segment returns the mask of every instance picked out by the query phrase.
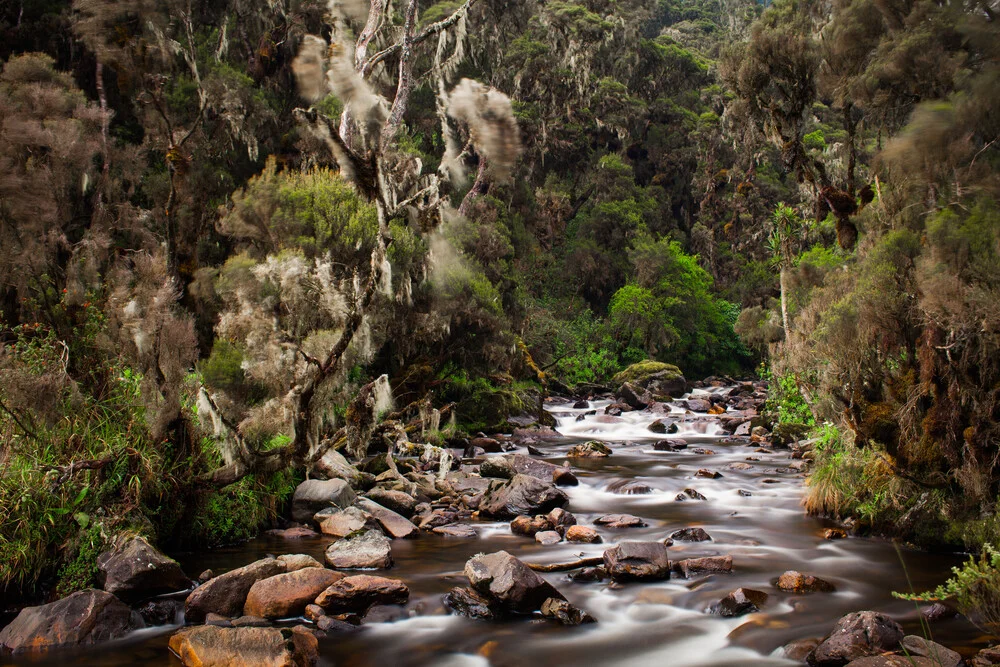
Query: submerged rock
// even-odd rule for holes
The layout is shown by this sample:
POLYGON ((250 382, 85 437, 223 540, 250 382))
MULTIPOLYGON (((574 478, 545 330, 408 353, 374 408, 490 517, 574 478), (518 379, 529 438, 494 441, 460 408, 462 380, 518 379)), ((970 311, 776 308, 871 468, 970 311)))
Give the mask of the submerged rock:
POLYGON ((594 520, 594 524, 604 526, 610 528, 622 528, 643 527, 647 526, 646 522, 636 516, 628 514, 609 514, 599 517, 594 520))
POLYGON ((567 626, 575 626, 587 623, 593 623, 597 620, 588 613, 572 605, 564 599, 552 598, 548 598, 542 604, 540 610, 543 617, 554 619, 567 626))
POLYGON ((318 657, 318 642, 313 634, 301 626, 291 629, 282 629, 270 627, 239 627, 227 628, 211 626, 187 627, 174 634, 169 641, 170 650, 174 652, 186 667, 229 667, 236 664, 245 667, 304 667, 314 664, 318 657))
POLYGON ((904 637, 903 629, 891 618, 885 614, 869 611, 848 614, 839 619, 832 632, 808 657, 809 664, 815 667, 839 667, 857 659, 877 655, 898 649, 904 637))
POLYGON ((617 480, 608 485, 607 490, 608 492, 620 495, 644 495, 653 493, 654 489, 647 484, 634 479, 632 480, 617 480))
POLYGON ((434 527, 431 532, 448 537, 471 539, 477 538, 478 534, 474 527, 466 524, 451 524, 449 525, 434 527))
POLYGON ((565 599, 563 595, 521 561, 505 551, 501 551, 490 554, 478 555, 467 561, 464 572, 474 590, 496 601, 507 610, 517 613, 529 613, 539 609, 542 603, 549 598, 565 599))
POLYGON ((489 517, 507 519, 526 514, 531 515, 546 513, 552 509, 563 506, 568 503, 568 496, 551 483, 523 474, 517 474, 507 483, 493 482, 484 495, 480 505, 480 512, 489 517))
POLYGON ((303 526, 296 526, 286 529, 274 529, 266 531, 265 534, 271 537, 288 540, 316 538, 320 534, 310 528, 303 526))
POLYGON ((686 559, 673 563, 673 570, 680 573, 686 578, 697 576, 710 574, 727 573, 731 572, 733 568, 733 557, 728 556, 715 556, 699 558, 686 559))
POLYGON ((151 546, 144 537, 134 537, 97 556, 98 580, 104 590, 122 599, 133 600, 162 593, 184 590, 191 586, 191 580, 185 576, 178 563, 151 546))
POLYGON ((316 604, 332 614, 348 612, 363 613, 374 605, 388 605, 405 604, 409 597, 409 589, 404 583, 398 580, 373 575, 355 575, 339 580, 320 593, 315 599, 316 604))
POLYGON ((86 589, 72 594, 58 601, 39 606, 23 608, 13 621, 0 631, 0 648, 16 653, 21 653, 63 647, 91 645, 123 637, 134 630, 144 627, 142 618, 112 594, 96 589, 86 589))
POLYGON ((654 542, 625 541, 614 547, 605 551, 603 557, 605 568, 611 578, 617 581, 639 581, 668 579, 670 572, 670 563, 668 557, 667 548, 663 543, 654 542))
POLYGON ((377 530, 369 529, 340 540, 331 545, 325 552, 325 560, 330 567, 341 569, 383 569, 392 567, 393 563, 390 540, 377 530))
POLYGON ((292 499, 292 519, 300 523, 306 523, 313 519, 314 515, 321 510, 330 507, 336 507, 345 508, 353 504, 356 498, 355 494, 348 483, 341 479, 320 480, 312 479, 303 482, 297 487, 292 499))
POLYGON ((185 604, 185 616, 188 621, 197 623, 205 620, 207 614, 213 613, 226 617, 235 617, 241 615, 250 589, 258 581, 286 572, 286 565, 275 558, 265 558, 217 576, 198 587, 187 597, 185 604))
POLYGON ((708 500, 705 496, 693 488, 686 488, 674 498, 677 501, 684 501, 688 499, 699 500, 708 500))
POLYGON ((305 610, 306 606, 313 602, 319 594, 340 579, 344 578, 344 574, 323 568, 310 567, 260 580, 253 584, 249 592, 243 610, 246 615, 269 619, 275 619, 301 615, 305 610))
POLYGON ((759 611, 767 601, 768 595, 761 591, 741 587, 730 593, 714 606, 711 611, 725 617, 734 617, 759 611))
POLYGON ((444 596, 443 600, 446 607, 458 615, 485 620, 494 620, 505 616, 505 610, 499 601, 489 596, 484 595, 469 587, 455 587, 444 596))

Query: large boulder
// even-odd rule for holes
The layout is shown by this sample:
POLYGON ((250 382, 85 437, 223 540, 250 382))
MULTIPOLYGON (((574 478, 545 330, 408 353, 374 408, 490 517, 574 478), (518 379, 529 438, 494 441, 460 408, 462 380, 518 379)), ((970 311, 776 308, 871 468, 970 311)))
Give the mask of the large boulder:
POLYGON ((502 457, 509 462, 515 473, 519 474, 532 476, 544 480, 551 479, 553 475, 560 467, 554 464, 521 454, 509 454, 502 457))
POLYGON ((316 604, 329 613, 363 613, 374 605, 393 604, 405 604, 409 597, 409 588, 401 581, 378 576, 364 575, 356 575, 341 579, 319 593, 315 599, 316 604))
POLYGON ((317 513, 313 519, 319 524, 320 530, 324 535, 329 535, 340 538, 362 529, 370 523, 374 525, 373 517, 357 507, 352 506, 344 509, 329 508, 317 513))
POLYGON ((365 476, 338 451, 330 449, 313 465, 313 475, 319 479, 342 479, 348 482, 353 488, 363 488, 365 476))
POLYGON ((616 395, 618 400, 634 410, 642 410, 648 407, 654 400, 650 393, 629 382, 626 382, 621 385, 616 395))
POLYGON ((248 594, 244 609, 244 615, 270 619, 284 618, 301 615, 305 610, 306 606, 312 603, 320 593, 345 576, 344 574, 323 568, 310 567, 260 580, 253 584, 248 594))
POLYGON ((619 387, 626 383, 630 383, 657 396, 667 396, 678 397, 687 391, 687 383, 680 369, 675 365, 648 360, 633 364, 613 377, 611 382, 614 386, 619 387))
POLYGON ((289 629, 269 627, 222 627, 207 625, 185 628, 174 634, 169 641, 169 647, 186 667, 229 667, 236 665, 243 667, 306 667, 315 663, 318 658, 316 637, 302 626, 289 629))
POLYGON ((920 657, 931 660, 936 667, 959 667, 964 664, 960 654, 938 643, 916 635, 907 635, 901 642, 903 653, 907 656, 920 657))
POLYGON ((318 511, 331 507, 345 508, 353 504, 356 498, 355 493, 347 482, 342 479, 332 479, 326 480, 310 479, 301 483, 294 492, 292 504, 292 519, 300 523, 308 523, 318 511))
POLYGON ((808 663, 814 667, 840 667, 860 658, 879 655, 883 653, 897 650, 904 637, 903 631, 899 624, 885 614, 869 611, 848 614, 839 619, 831 634, 808 656, 808 663))
POLYGON ((408 519, 392 510, 366 498, 361 498, 356 501, 356 506, 373 517, 377 523, 381 526, 385 533, 394 539, 400 539, 417 536, 419 529, 408 519))
POLYGON ((490 554, 480 554, 467 561, 464 572, 474 590, 496 601, 505 609, 517 613, 530 613, 540 608, 543 602, 549 598, 565 599, 563 595, 520 560, 505 551, 501 551, 490 554))
POLYGON ((377 487, 370 490, 365 496, 374 502, 399 514, 408 519, 413 516, 417 502, 413 497, 403 491, 385 489, 377 487))
POLYGON ((390 568, 393 564, 390 540, 377 530, 366 530, 337 541, 328 548, 325 553, 325 560, 330 567, 341 569, 379 569, 390 568))
POLYGON ((236 617, 241 615, 250 589, 257 581, 287 572, 285 563, 274 558, 265 558, 210 579, 195 589, 187 598, 185 605, 185 616, 188 621, 197 623, 204 622, 206 615, 212 613, 227 617, 236 617))
POLYGON ((12 622, 0 631, 0 649, 20 653, 60 647, 93 645, 105 641, 121 638, 136 629, 145 627, 141 617, 113 595, 105 591, 89 589, 75 593, 58 601, 44 605, 24 608, 12 622))
POLYGON ((192 582, 185 575, 176 561, 166 556, 153 547, 142 537, 134 537, 120 543, 97 557, 98 580, 104 590, 124 600, 135 600, 157 594, 188 589, 192 582))
POLYGON ((507 612, 498 600, 488 595, 484 595, 469 587, 456 587, 447 593, 443 600, 446 607, 458 615, 485 620, 493 620, 505 616, 507 612))
POLYGON ((667 547, 661 542, 624 541, 612 548, 605 551, 603 557, 605 568, 611 578, 617 581, 639 581, 668 579, 670 572, 670 564, 667 552, 667 547))
POLYGON ((555 508, 566 505, 569 499, 565 493, 553 484, 524 474, 517 474, 508 482, 494 481, 483 496, 479 509, 482 514, 499 519, 511 519, 520 515, 530 515, 543 514, 555 508))

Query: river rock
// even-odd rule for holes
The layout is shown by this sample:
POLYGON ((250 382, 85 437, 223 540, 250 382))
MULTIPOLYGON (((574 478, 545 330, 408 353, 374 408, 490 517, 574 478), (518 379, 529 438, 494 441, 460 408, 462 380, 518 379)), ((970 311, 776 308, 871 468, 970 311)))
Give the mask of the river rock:
POLYGON ((828 528, 823 531, 823 535, 824 539, 830 540, 845 539, 847 535, 846 531, 840 528, 828 528))
POLYGON ((722 475, 716 471, 712 471, 707 469, 700 469, 696 472, 695 476, 701 478, 713 479, 717 479, 722 477, 722 475))
POLYGON ((478 534, 474 527, 467 524, 449 524, 451 525, 440 526, 433 528, 432 532, 448 537, 470 539, 478 538, 478 534))
POLYGON ((601 536, 592 528, 580 525, 574 525, 565 530, 564 538, 569 542, 594 544, 603 542, 601 536))
POLYGON ((691 488, 686 488, 674 498, 677 501, 684 501, 688 499, 699 500, 703 501, 708 499, 706 497, 695 489, 691 488))
POLYGON ((581 399, 573 404, 573 409, 583 409, 585 410, 590 408, 590 405, 588 401, 584 399, 581 399))
POLYGON ((540 544, 546 546, 556 544, 562 541, 562 536, 556 530, 548 530, 544 531, 540 531, 534 535, 535 541, 540 544))
POLYGON ((617 529, 622 528, 645 527, 647 526, 646 522, 636 516, 628 514, 610 514, 599 517, 594 520, 594 524, 617 529))
POLYGON ((781 650, 783 657, 802 663, 806 663, 807 657, 815 648, 821 642, 821 638, 808 638, 793 641, 783 646, 781 650))
POLYGON ((313 519, 314 515, 321 510, 330 507, 337 507, 344 508, 353 504, 356 498, 355 494, 348 483, 341 479, 320 480, 312 479, 301 483, 294 492, 292 504, 292 519, 300 523, 306 523, 313 519))
POLYGON ((343 613, 348 612, 363 613, 375 605, 405 604, 409 597, 409 589, 404 583, 398 580, 373 575, 357 575, 344 578, 336 582, 320 593, 315 599, 315 603, 330 613, 343 613))
POLYGON ((409 519, 413 516, 417 502, 412 496, 402 491, 385 489, 380 487, 377 487, 370 490, 366 495, 368 499, 409 519))
POLYGON ((654 489, 645 483, 633 479, 631 480, 616 480, 608 485, 607 491, 619 495, 644 495, 653 493, 654 489))
POLYGON ((553 530, 553 525, 547 517, 542 515, 531 517, 525 515, 516 517, 510 524, 511 533, 529 537, 533 537, 537 532, 553 530))
POLYGON ((353 534, 334 543, 325 551, 325 560, 330 567, 341 569, 379 569, 390 568, 393 564, 390 541, 378 530, 370 529, 362 532, 353 534))
POLYGON ((640 388, 659 396, 680 396, 687 391, 687 383, 680 369, 675 365, 648 360, 633 364, 613 377, 611 382, 615 387, 629 382, 640 388))
POLYGON ((508 454, 503 457, 511 464, 517 474, 527 475, 535 477, 542 480, 551 479, 554 472, 561 467, 546 461, 539 460, 523 454, 508 454))
POLYGON ((885 614, 869 611, 848 614, 839 619, 832 632, 809 656, 809 664, 815 667, 839 667, 857 659, 896 650, 904 637, 903 629, 894 620, 885 614))
POLYGON ((319 479, 342 479, 348 482, 353 487, 358 489, 365 488, 366 474, 361 472, 353 465, 338 451, 330 449, 312 466, 313 476, 319 479))
POLYGON ((310 567, 260 580, 254 583, 249 592, 244 607, 244 614, 269 619, 284 618, 301 615, 308 604, 312 603, 320 593, 337 581, 344 578, 344 574, 323 568, 310 567))
POLYGON ((669 578, 670 568, 666 545, 659 542, 625 541, 614 547, 605 551, 603 557, 605 568, 611 578, 617 581, 634 581, 660 580, 669 578))
POLYGON ((810 575, 805 575, 797 571, 791 570, 785 572, 777 579, 776 586, 783 591, 797 593, 824 592, 833 592, 835 589, 834 585, 820 578, 810 575))
POLYGON ((300 626, 292 629, 282 629, 270 627, 241 627, 227 628, 211 626, 185 627, 169 639, 169 647, 186 667, 229 667, 233 665, 244 667, 306 667, 315 663, 318 658, 316 637, 300 626))
POLYGON ((653 447, 654 451, 680 451, 688 448, 688 443, 682 439, 676 438, 674 439, 669 439, 657 441, 653 447))
POLYGON ((196 588, 187 598, 185 604, 185 616, 188 622, 203 622, 207 614, 212 613, 231 618, 241 615, 250 589, 257 581, 286 572, 286 565, 274 558, 265 558, 217 576, 196 588))
POLYGON ((716 556, 686 559, 673 563, 673 570, 680 573, 686 578, 690 578, 703 575, 725 573, 730 573, 733 568, 733 557, 728 555, 726 556, 716 556))
POLYGON ((14 620, 0 631, 0 648, 16 653, 39 651, 58 647, 85 646, 120 638, 137 629, 144 627, 142 618, 112 594, 98 589, 87 589, 72 594, 55 602, 39 606, 23 608, 14 620))
POLYGON ((324 568, 323 564, 313 557, 306 554, 282 554, 276 558, 284 567, 284 572, 293 572, 308 568, 324 568))
POLYGON ((275 529, 267 530, 265 534, 274 538, 290 540, 315 538, 319 536, 319 533, 305 526, 296 526, 285 529, 275 529))
POLYGON ((712 540, 711 536, 703 529, 699 527, 690 527, 675 531, 668 536, 673 540, 678 541, 700 542, 712 540))
POLYGON ((98 580, 104 590, 122 599, 133 600, 161 593, 172 592, 186 589, 191 586, 191 580, 185 575, 176 561, 166 556, 150 545, 144 537, 133 537, 99 555, 97 559, 98 580))
POLYGON ((547 598, 565 599, 563 595, 521 561, 504 550, 495 553, 475 556, 467 561, 464 572, 473 589, 498 601, 504 608, 517 613, 529 613, 538 609, 547 598))
POLYGON ((422 530, 433 530, 439 527, 446 526, 455 523, 458 518, 458 512, 442 508, 438 508, 424 515, 419 515, 414 518, 419 520, 418 526, 422 530))
POLYGON ((885 655, 875 656, 860 658, 847 664, 847 667, 942 667, 942 664, 930 658, 917 656, 885 655))
POLYGON ((480 464, 479 473, 483 478, 511 479, 516 473, 511 464, 506 458, 500 457, 492 457, 486 459, 480 464))
POLYGON ((320 530, 324 535, 329 535, 341 538, 366 527, 373 519, 369 514, 356 507, 352 506, 344 509, 326 509, 314 515, 314 520, 319 524, 320 530))
POLYGON ((480 512, 487 516, 500 519, 507 519, 526 514, 532 515, 545 513, 557 507, 565 506, 569 500, 567 495, 551 483, 523 474, 517 474, 508 482, 493 481, 484 495, 480 505, 480 512))
MULTIPOLYGON (((677 433, 679 429, 676 420, 668 419, 657 419, 649 424, 648 429, 650 432, 658 434, 668 434, 677 433)), ((654 449, 659 449, 659 442, 654 447, 654 449)))
POLYGON ((586 443, 574 446, 567 452, 567 456, 571 458, 602 458, 610 456, 613 452, 608 446, 598 441, 591 441, 586 443))
POLYGON ((560 467, 552 472, 552 482, 558 486, 576 486, 580 483, 578 479, 568 468, 560 467))
POLYGON ((590 583, 603 581, 606 574, 606 572, 603 567, 597 566, 599 567, 584 567, 570 574, 569 577, 573 581, 581 583, 590 583))
POLYGON ((930 659, 939 667, 958 667, 963 664, 962 655, 940 644, 916 635, 907 635, 901 642, 903 653, 908 656, 924 657, 930 659))
POLYGON ((703 412, 707 413, 712 407, 709 401, 702 399, 690 399, 686 401, 686 408, 693 412, 703 412))
POLYGON ((769 595, 761 591, 741 587, 730 593, 712 608, 712 612, 725 617, 735 617, 759 611, 767 601, 769 595))
POLYGON ((620 387, 616 395, 619 400, 635 410, 641 410, 646 408, 653 400, 651 395, 647 392, 629 382, 625 382, 620 387))
POLYGON ((506 614, 503 606, 499 601, 487 595, 484 595, 469 587, 455 587, 444 596, 444 603, 446 607, 458 615, 485 620, 494 620, 502 617, 506 614))
POLYGON ((394 539, 403 539, 416 536, 419 531, 417 526, 401 515, 366 498, 360 498, 355 502, 358 508, 372 516, 387 534, 394 539))
POLYGON ((542 604, 540 610, 543 617, 555 620, 566 626, 575 626, 583 624, 596 622, 596 619, 586 612, 572 605, 564 599, 554 598, 548 598, 542 604))
POLYGON ((554 530, 563 536, 568 528, 577 524, 576 516, 562 508, 556 508, 549 512, 547 518, 552 525, 554 530))
POLYGON ((995 667, 1000 664, 1000 645, 984 648, 972 658, 970 662, 970 667, 995 667))
POLYGON ((151 626, 171 625, 176 624, 183 610, 183 601, 171 599, 154 599, 146 602, 136 608, 146 625, 151 626))

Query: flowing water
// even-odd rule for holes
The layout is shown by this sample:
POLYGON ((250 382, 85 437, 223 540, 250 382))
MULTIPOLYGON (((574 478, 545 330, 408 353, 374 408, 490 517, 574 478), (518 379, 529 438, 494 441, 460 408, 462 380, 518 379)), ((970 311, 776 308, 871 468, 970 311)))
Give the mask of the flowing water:
MULTIPOLYGON (((824 520, 806 516, 801 509, 804 476, 788 469, 789 451, 757 452, 757 445, 725 439, 716 420, 671 406, 672 415, 683 419, 678 437, 690 444, 682 451, 655 451, 652 445, 663 437, 651 433, 647 426, 665 413, 632 412, 613 419, 602 414, 607 401, 594 401, 595 415, 560 404, 550 405, 563 439, 539 446, 548 461, 563 465, 568 447, 593 438, 607 442, 614 452, 609 458, 572 460, 580 486, 567 488, 570 510, 585 526, 604 513, 630 513, 644 518, 648 527, 613 530, 597 527, 605 543, 541 546, 532 539, 511 534, 507 523, 475 523, 479 539, 459 539, 424 532, 418 539, 393 541, 394 569, 380 574, 402 579, 412 591, 407 607, 377 609, 380 620, 351 635, 330 637, 319 644, 325 664, 373 667, 412 665, 643 665, 682 666, 795 664, 774 651, 791 640, 825 635, 842 614, 867 608, 887 612, 901 622, 907 631, 923 635, 914 603, 893 599, 891 591, 925 590, 940 583, 959 558, 901 549, 884 540, 855 538, 832 541, 823 538, 824 520), (573 583, 564 572, 543 575, 573 603, 598 619, 598 624, 567 628, 539 619, 486 622, 447 615, 440 598, 452 587, 467 584, 462 572, 466 560, 477 553, 505 550, 527 562, 556 563, 599 554, 619 540, 662 540, 675 530, 691 526, 703 527, 714 539, 699 543, 678 542, 669 549, 671 559, 732 554, 734 573, 642 584, 573 583), (730 619, 706 613, 709 606, 740 585, 766 591, 770 597, 761 613, 730 619), (772 582, 790 568, 834 582, 838 592, 797 595, 781 593, 772 582), (617 480, 637 480, 654 490, 644 495, 616 495, 606 489, 617 480), (695 488, 707 499, 679 501, 674 498, 685 488, 695 488), (717 480, 694 477, 703 467, 723 474, 717 480), (738 461, 751 464, 749 471, 729 468, 738 461)), ((219 573, 273 553, 309 553, 320 559, 330 539, 300 540, 259 539, 242 546, 177 556, 188 574, 210 568, 219 573)), ((172 628, 153 628, 125 640, 71 656, 76 663, 99 665, 180 665, 165 646, 172 628)), ((933 625, 933 638, 967 653, 983 643, 969 623, 956 618, 933 625)), ((66 663, 65 653, 42 661, 66 663)))

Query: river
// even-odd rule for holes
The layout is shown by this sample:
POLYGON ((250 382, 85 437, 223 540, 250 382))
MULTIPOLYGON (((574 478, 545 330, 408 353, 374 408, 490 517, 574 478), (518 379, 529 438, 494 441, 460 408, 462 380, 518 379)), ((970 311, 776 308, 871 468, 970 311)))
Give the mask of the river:
MULTIPOLYGON (((320 651, 324 663, 360 667, 423 665, 631 665, 698 666, 795 664, 774 651, 791 640, 825 635, 842 614, 867 608, 891 614, 911 633, 923 635, 914 603, 893 599, 891 591, 925 590, 940 584, 959 557, 905 549, 878 538, 823 539, 829 522, 803 514, 804 474, 789 469, 789 450, 759 451, 757 445, 726 438, 713 418, 672 407, 672 413, 686 420, 671 438, 684 438, 689 447, 678 451, 654 451, 653 444, 666 436, 651 434, 647 425, 664 414, 634 411, 613 419, 603 414, 608 401, 594 401, 588 410, 571 408, 571 403, 552 402, 547 408, 557 417, 561 439, 539 445, 548 461, 562 465, 569 447, 585 440, 604 440, 614 451, 609 458, 572 460, 580 485, 565 489, 571 498, 568 508, 585 526, 604 513, 630 513, 645 519, 647 527, 615 530, 597 527, 605 543, 540 545, 531 538, 511 534, 507 522, 476 522, 478 539, 462 539, 423 533, 417 539, 393 541, 394 568, 381 574, 404 580, 412 594, 406 608, 380 608, 360 632, 321 640, 320 651), (477 553, 505 550, 528 562, 551 563, 598 555, 619 540, 661 540, 677 529, 695 526, 705 529, 713 539, 708 542, 678 542, 669 549, 671 559, 730 554, 734 560, 734 573, 687 580, 679 578, 659 583, 575 583, 564 572, 543 575, 574 604, 599 619, 594 625, 564 627, 536 618, 493 623, 447 615, 441 595, 466 582, 462 572, 466 560, 477 553), (764 591, 770 596, 762 611, 735 619, 705 613, 709 606, 740 585, 764 591), (824 578, 836 585, 836 593, 783 594, 772 583, 782 572, 792 569, 824 578), (621 495, 607 491, 618 480, 635 480, 651 488, 651 494, 621 495), (675 496, 686 488, 695 488, 707 499, 678 501, 675 496), (711 479, 694 476, 700 468, 720 472, 722 477, 711 479)), ((238 547, 175 555, 189 574, 212 568, 217 574, 273 553, 309 553, 321 560, 330 539, 285 540, 263 537, 238 547)), ((165 646, 172 627, 143 630, 128 639, 71 655, 74 665, 180 665, 165 646)), ((967 620, 955 619, 935 623, 932 638, 967 654, 986 644, 967 620)), ((65 653, 30 661, 64 665, 65 653)))

